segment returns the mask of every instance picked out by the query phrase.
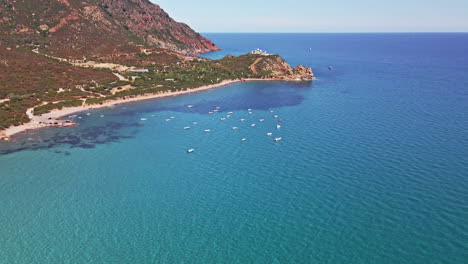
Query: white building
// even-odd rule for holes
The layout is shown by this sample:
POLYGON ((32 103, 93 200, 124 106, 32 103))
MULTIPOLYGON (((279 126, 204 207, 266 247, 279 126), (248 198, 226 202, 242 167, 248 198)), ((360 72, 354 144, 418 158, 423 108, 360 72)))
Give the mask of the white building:
POLYGON ((141 73, 145 73, 150 71, 148 69, 140 68, 131 68, 130 71, 132 72, 141 73))
POLYGON ((267 53, 267 52, 257 48, 257 49, 254 50, 250 53, 253 54, 258 55, 262 55, 266 56, 267 55, 271 55, 267 53))

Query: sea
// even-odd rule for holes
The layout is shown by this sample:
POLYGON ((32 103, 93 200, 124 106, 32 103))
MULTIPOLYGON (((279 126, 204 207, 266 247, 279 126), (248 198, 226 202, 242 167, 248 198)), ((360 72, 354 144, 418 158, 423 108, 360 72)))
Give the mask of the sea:
POLYGON ((119 105, 111 108, 78 113, 72 117, 80 125, 72 128, 48 128, 19 134, 10 142, 0 142, 0 263, 304 263, 389 264, 468 263, 468 34, 448 33, 362 34, 205 34, 223 50, 203 55, 216 60, 228 54, 239 55, 257 48, 282 55, 292 66, 300 64, 313 68, 316 78, 314 82, 246 82, 188 95, 119 105))

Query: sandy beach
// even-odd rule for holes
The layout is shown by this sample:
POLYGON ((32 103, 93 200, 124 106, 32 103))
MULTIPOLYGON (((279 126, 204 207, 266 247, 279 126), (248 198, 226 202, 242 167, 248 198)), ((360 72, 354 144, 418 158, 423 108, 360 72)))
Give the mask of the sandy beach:
MULTIPOLYGON (((33 108, 27 109, 27 114, 31 121, 25 124, 18 126, 13 126, 0 132, 0 139, 9 140, 11 136, 23 132, 30 130, 54 126, 60 126, 56 124, 48 124, 50 123, 54 123, 53 121, 59 120, 63 117, 76 113, 89 110, 110 107, 120 104, 128 103, 145 100, 161 98, 175 96, 192 93, 204 91, 211 89, 220 87, 239 82, 248 81, 276 81, 273 79, 247 79, 241 80, 226 80, 220 83, 194 88, 187 90, 171 92, 163 92, 156 94, 149 94, 141 95, 125 99, 112 100, 98 105, 85 105, 77 107, 69 107, 58 110, 53 110, 49 113, 38 116, 33 115, 33 108)), ((61 124, 66 124, 62 122, 61 124)))

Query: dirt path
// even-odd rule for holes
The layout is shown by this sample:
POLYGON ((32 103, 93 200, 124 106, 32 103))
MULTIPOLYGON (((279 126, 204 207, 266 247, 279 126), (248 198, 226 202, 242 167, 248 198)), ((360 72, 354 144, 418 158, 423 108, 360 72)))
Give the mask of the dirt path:
POLYGON ((250 68, 254 74, 258 74, 257 67, 256 69, 256 64, 262 60, 262 58, 257 58, 254 63, 250 66, 250 68))
POLYGON ((119 78, 120 81, 130 81, 122 75, 118 73, 114 72, 113 74, 118 78, 119 78))

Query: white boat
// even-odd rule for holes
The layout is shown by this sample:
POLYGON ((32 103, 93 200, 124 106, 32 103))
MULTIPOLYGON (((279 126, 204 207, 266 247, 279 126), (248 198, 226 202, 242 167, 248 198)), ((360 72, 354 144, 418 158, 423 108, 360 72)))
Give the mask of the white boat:
POLYGON ((270 132, 265 134, 268 136, 272 136, 274 134, 270 132))
POLYGON ((218 110, 216 109, 214 110, 212 111, 214 112, 218 112, 218 110))
POLYGON ((85 115, 89 115, 88 116, 92 114, 88 113, 85 115))
POLYGON ((101 118, 105 117, 103 116, 105 115, 100 115, 101 118))
POLYGON ((199 124, 196 122, 191 123, 194 125, 195 125, 199 124))
POLYGON ((187 150, 187 153, 192 153, 196 150, 194 149, 191 149, 187 150))
POLYGON ((233 112, 229 112, 226 114, 230 115, 235 114, 233 112))
POLYGON ((213 112, 208 112, 208 114, 213 114, 213 112))
POLYGON ((220 109, 219 105, 218 107, 217 105, 216 109, 220 109))
POLYGON ((224 121, 225 120, 227 119, 225 118, 220 118, 220 120, 224 121))
POLYGON ((187 130, 191 128, 192 127, 187 127, 189 126, 183 128, 185 129, 183 130, 187 130))
POLYGON ((281 128, 281 125, 276 125, 277 130, 278 129, 281 128))
POLYGON ((206 129, 206 130, 203 131, 205 132, 211 132, 211 130, 210 129, 206 129))
POLYGON ((240 119, 241 122, 244 122, 246 120, 244 119, 240 119))
POLYGON ((277 142, 281 141, 283 139, 280 137, 276 138, 275 137, 274 141, 277 142))
POLYGON ((237 127, 232 127, 232 130, 237 130, 239 128, 237 127))
POLYGON ((242 141, 243 142, 247 141, 247 139, 245 138, 243 138, 242 141))
POLYGON ((266 120, 264 119, 260 119, 259 122, 264 122, 266 120))
POLYGON ((171 118, 170 116, 170 119, 174 119, 176 118, 172 116, 171 118))
POLYGON ((168 122, 172 120, 171 119, 167 119, 164 121, 168 122))
POLYGON ((248 109, 248 111, 252 111, 254 109, 248 109))
POLYGON ((251 127, 255 127, 257 125, 255 124, 251 124, 251 127))
POLYGON ((273 109, 272 111, 271 109, 270 113, 274 113, 273 109))
POLYGON ((225 116, 228 118, 232 116, 230 115, 225 116))
POLYGON ((146 119, 148 118, 142 118, 139 120, 144 121, 148 120, 146 119))
POLYGON ((191 105, 186 106, 189 108, 193 108, 195 106, 191 105))
POLYGON ((249 114, 253 114, 253 112, 249 112, 249 114))
POLYGON ((278 118, 279 116, 278 115, 274 115, 274 118, 278 118))

